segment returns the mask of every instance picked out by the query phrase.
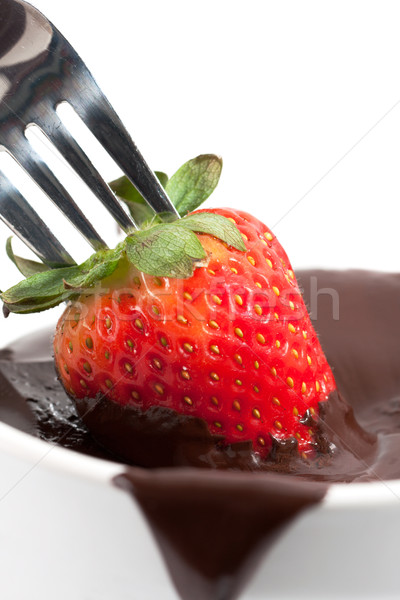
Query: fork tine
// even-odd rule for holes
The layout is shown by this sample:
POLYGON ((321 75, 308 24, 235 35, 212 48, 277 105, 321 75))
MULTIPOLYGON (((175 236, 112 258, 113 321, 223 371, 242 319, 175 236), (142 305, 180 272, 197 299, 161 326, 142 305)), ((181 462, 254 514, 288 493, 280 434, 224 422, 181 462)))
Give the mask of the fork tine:
POLYGON ((80 71, 79 75, 75 78, 80 87, 74 93, 69 94, 67 100, 72 106, 87 126, 141 194, 153 210, 157 213, 172 213, 177 219, 179 215, 167 195, 165 191, 149 167, 116 113, 80 59, 76 55, 80 71))
POLYGON ((47 111, 43 118, 36 122, 62 155, 67 160, 82 179, 95 194, 111 214, 123 230, 128 233, 137 227, 123 209, 110 188, 90 161, 85 153, 63 124, 62 122, 54 111, 47 111))
POLYGON ((103 249, 108 247, 81 211, 65 188, 58 180, 41 158, 35 151, 24 135, 19 135, 14 137, 13 143, 8 145, 7 150, 10 154, 31 177, 64 214, 88 242, 95 250, 103 249))
POLYGON ((46 225, 6 176, 0 170, 0 217, 11 230, 46 264, 52 268, 69 265, 73 265, 76 263, 51 232, 46 225))

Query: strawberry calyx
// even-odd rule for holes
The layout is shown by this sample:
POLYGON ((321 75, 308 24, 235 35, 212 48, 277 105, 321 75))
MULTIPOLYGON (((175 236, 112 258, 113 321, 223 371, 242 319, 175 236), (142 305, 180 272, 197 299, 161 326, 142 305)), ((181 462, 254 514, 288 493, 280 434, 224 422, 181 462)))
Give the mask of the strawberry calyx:
POLYGON ((124 177, 111 183, 111 187, 127 205, 135 221, 140 223, 141 229, 132 232, 113 249, 101 249, 81 264, 51 269, 42 263, 25 259, 14 254, 10 237, 7 242, 6 250, 9 257, 26 278, 0 295, 5 315, 11 312, 25 314, 47 310, 80 294, 91 294, 98 285, 110 276, 127 261, 140 271, 149 275, 182 279, 192 277, 194 269, 207 263, 208 257, 197 234, 208 234, 220 239, 227 245, 243 252, 246 248, 239 230, 229 219, 215 213, 203 212, 196 214, 186 214, 198 207, 210 194, 218 183, 222 165, 221 159, 212 155, 202 155, 184 164, 169 181, 166 175, 158 173, 159 178, 163 181, 172 201, 182 218, 173 221, 160 215, 154 215, 131 183, 124 177))
MULTIPOLYGON (((157 171, 155 173, 175 207, 178 213, 182 217, 195 210, 205 202, 217 186, 221 175, 222 167, 222 158, 212 154, 204 154, 188 161, 170 178, 164 173, 157 171)), ((154 219, 154 214, 143 198, 125 175, 109 183, 111 188, 115 193, 127 206, 134 220, 141 228, 154 219)))

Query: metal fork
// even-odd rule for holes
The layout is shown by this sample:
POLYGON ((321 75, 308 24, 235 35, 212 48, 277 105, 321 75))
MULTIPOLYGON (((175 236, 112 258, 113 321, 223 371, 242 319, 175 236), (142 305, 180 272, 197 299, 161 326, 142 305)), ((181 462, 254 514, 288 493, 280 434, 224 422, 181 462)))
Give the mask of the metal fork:
MULTIPOLYGON (((31 145, 24 134, 29 124, 37 125, 106 207, 123 230, 129 232, 135 228, 135 224, 123 209, 112 191, 58 117, 56 109, 61 102, 68 102, 157 214, 167 212, 179 216, 158 180, 147 164, 118 117, 81 59, 69 43, 53 24, 35 8, 22 0, 0 0, 0 150, 6 150, 35 181, 95 249, 107 247, 105 243, 65 189, 31 145)), ((75 263, 26 200, 0 170, 0 218, 51 268, 75 263)))

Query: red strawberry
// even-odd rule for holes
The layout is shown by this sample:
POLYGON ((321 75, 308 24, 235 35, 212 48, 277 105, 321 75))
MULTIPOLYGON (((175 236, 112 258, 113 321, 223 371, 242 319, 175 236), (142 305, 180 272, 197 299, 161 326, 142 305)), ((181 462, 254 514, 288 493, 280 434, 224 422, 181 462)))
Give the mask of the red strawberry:
POLYGON ((311 452, 314 432, 308 424, 302 424, 306 412, 318 413, 318 402, 325 401, 335 386, 331 373, 305 308, 289 261, 282 247, 267 227, 249 214, 225 209, 213 211, 235 222, 245 241, 247 252, 240 252, 208 234, 198 236, 210 259, 208 265, 197 268, 189 279, 155 278, 130 267, 106 294, 83 297, 65 311, 58 324, 54 341, 55 359, 63 385, 73 398, 96 397, 100 392, 114 402, 136 406, 145 412, 153 405, 171 408, 181 414, 195 416, 205 420, 211 433, 221 435, 230 444, 251 439, 255 451, 266 457, 271 445, 271 436, 280 439, 296 437, 300 453, 311 452))
MULTIPOLYGON (((7 309, 17 312, 28 312, 53 306, 64 299, 73 298, 59 321, 54 340, 55 361, 60 378, 69 395, 75 399, 106 397, 113 405, 134 407, 142 415, 155 407, 169 408, 177 415, 196 417, 206 423, 209 431, 226 445, 250 441, 253 449, 262 459, 268 456, 273 440, 296 439, 299 453, 305 456, 314 453, 316 442, 316 419, 320 402, 324 402, 335 388, 333 377, 308 316, 289 261, 279 242, 267 227, 247 213, 225 209, 193 212, 175 223, 159 223, 132 234, 114 250, 100 251, 80 266, 38 273, 1 295, 7 309)), ((209 156, 187 163, 170 181, 169 194, 177 196, 181 215, 193 204, 193 193, 187 195, 187 172, 202 196, 209 195, 198 185, 202 178, 215 178, 209 156)), ((14 257, 21 269, 21 259, 14 257)))

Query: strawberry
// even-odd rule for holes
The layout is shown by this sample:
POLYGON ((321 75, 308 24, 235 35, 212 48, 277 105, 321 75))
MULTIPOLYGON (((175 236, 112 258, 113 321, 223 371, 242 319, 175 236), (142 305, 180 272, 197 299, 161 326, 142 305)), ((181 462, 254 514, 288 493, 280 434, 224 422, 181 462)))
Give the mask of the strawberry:
MULTIPOLYGON (((296 440, 298 451, 304 458, 315 453, 319 403, 327 400, 336 385, 311 323, 286 253, 272 232, 256 218, 242 211, 216 209, 191 212, 176 223, 157 223, 131 235, 113 251, 102 251, 78 267, 57 270, 56 285, 54 272, 39 273, 29 278, 1 296, 7 307, 16 313, 45 308, 67 298, 72 299, 57 324, 54 342, 54 355, 59 378, 72 399, 103 397, 120 406, 133 407, 143 415, 155 407, 165 407, 177 414, 204 420, 211 435, 226 445, 250 441, 254 452, 263 459, 269 455, 274 440, 296 440), (44 294, 42 280, 51 277, 51 283, 44 294), (28 287, 36 291, 35 298, 26 291, 28 287)), ((186 189, 194 173, 185 166, 191 177, 179 175, 179 190, 186 189)), ((180 195, 180 212, 187 213, 187 194, 180 195)), ((129 188, 128 196, 137 193, 129 188)))

